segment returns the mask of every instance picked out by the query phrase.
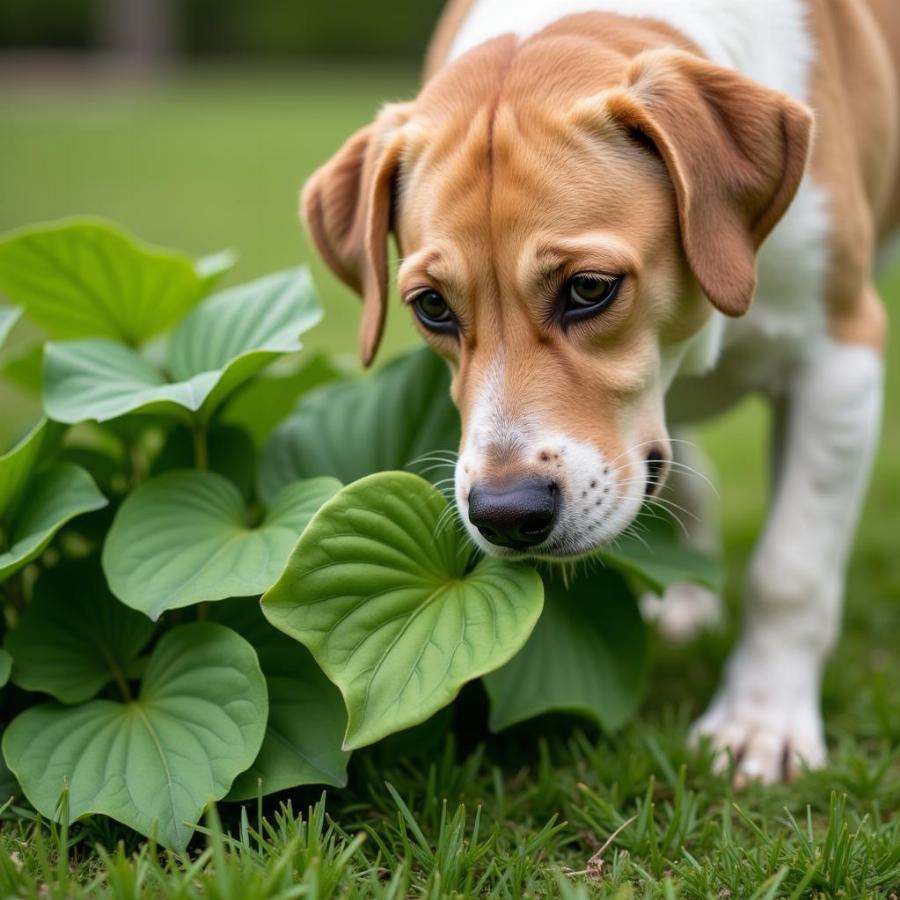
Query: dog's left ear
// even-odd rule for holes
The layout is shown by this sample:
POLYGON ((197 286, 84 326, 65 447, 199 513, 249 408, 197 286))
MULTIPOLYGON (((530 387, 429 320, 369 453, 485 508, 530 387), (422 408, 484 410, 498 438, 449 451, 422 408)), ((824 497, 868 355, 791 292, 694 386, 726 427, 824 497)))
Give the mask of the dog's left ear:
POLYGON ((301 196, 301 213, 311 237, 324 260, 336 275, 363 298, 363 310, 360 331, 360 353, 365 367, 372 362, 383 334, 388 294, 387 238, 391 227, 392 192, 403 147, 402 127, 408 120, 412 104, 391 104, 383 109, 375 122, 355 133, 329 161, 315 172, 306 184, 301 196))
MULTIPOLYGON (((740 316, 748 310, 756 285, 756 251, 785 212, 797 190, 806 168, 813 122, 811 110, 787 96, 766 88, 734 71, 677 50, 653 50, 638 55, 630 65, 625 86, 602 94, 607 115, 646 142, 650 142, 662 157, 675 190, 682 240, 687 260, 702 289, 716 307, 730 316, 740 316)), ((594 104, 593 113, 595 124, 598 110, 594 104)))

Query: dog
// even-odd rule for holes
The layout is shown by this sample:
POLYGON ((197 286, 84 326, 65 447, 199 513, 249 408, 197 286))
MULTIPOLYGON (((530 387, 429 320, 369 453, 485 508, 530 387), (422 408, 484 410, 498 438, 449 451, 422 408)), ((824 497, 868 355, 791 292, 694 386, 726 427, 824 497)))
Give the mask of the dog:
MULTIPOLYGON (((363 363, 371 363, 382 333, 388 299, 388 237, 393 233, 399 250, 398 289, 424 337, 449 363, 463 430, 455 478, 456 503, 472 539, 487 555, 565 559, 587 555, 626 530, 650 496, 698 515, 687 540, 708 546, 714 531, 684 449, 670 434, 723 410, 751 391, 765 396, 774 410, 771 508, 749 568, 743 626, 717 694, 693 730, 734 763, 736 780, 772 782, 824 764, 826 752, 819 696, 823 665, 839 634, 845 570, 881 426, 886 315, 872 277, 876 252, 900 221, 900 5, 887 0, 451 0, 429 47, 424 85, 414 101, 388 105, 307 182, 301 210, 314 244, 334 273, 363 297, 360 341, 363 363)), ((659 603, 660 626, 688 633, 718 616, 718 599, 699 587, 677 584, 659 603)))

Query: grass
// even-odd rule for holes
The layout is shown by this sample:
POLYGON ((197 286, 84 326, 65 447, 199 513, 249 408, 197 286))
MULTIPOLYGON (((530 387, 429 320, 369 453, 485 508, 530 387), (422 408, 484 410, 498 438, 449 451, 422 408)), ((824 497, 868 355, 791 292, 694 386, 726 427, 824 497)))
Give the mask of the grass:
MULTIPOLYGON (((709 757, 685 750, 686 727, 710 697, 736 626, 741 574, 762 521, 765 501, 765 415, 760 404, 747 403, 702 434, 720 472, 732 617, 725 635, 705 637, 683 649, 657 644, 647 700, 639 719, 614 736, 599 735, 574 720, 551 717, 494 737, 486 734, 484 699, 477 686, 463 692, 451 739, 437 723, 354 756, 349 787, 326 796, 305 790, 256 810, 222 806, 187 859, 175 859, 101 818, 77 824, 69 833, 29 820, 27 811, 6 809, 0 839, 0 894, 4 897, 357 897, 552 896, 565 897, 889 897, 900 893, 900 561, 897 511, 900 505, 900 360, 890 352, 885 436, 850 572, 845 634, 827 673, 824 696, 831 756, 829 767, 786 786, 734 793, 727 778, 712 773, 709 757)), ((347 70, 321 67, 282 71, 185 72, 157 86, 100 88, 76 79, 67 85, 6 86, 0 97, 0 229, 83 211, 111 216, 151 240, 199 253, 234 245, 242 255, 239 278, 308 260, 324 294, 327 316, 309 343, 352 354, 358 302, 333 281, 307 247, 296 224, 296 191, 305 176, 356 127, 366 123, 378 102, 410 94, 415 73, 386 69, 347 70)), ((25 397, 1 392, 0 443, 32 412, 25 397)), ((409 323, 395 309, 390 317, 389 351, 414 341, 409 323)), ((883 288, 894 311, 900 311, 900 280, 883 288)))

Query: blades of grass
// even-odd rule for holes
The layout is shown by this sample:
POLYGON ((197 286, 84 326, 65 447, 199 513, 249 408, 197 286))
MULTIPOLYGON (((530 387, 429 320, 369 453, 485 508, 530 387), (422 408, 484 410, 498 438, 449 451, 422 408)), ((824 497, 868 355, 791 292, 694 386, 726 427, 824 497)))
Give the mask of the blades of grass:
POLYGON ((391 783, 385 782, 386 788, 400 811, 402 818, 412 833, 420 847, 430 855, 432 854, 432 849, 430 844, 418 824, 407 805, 391 783))

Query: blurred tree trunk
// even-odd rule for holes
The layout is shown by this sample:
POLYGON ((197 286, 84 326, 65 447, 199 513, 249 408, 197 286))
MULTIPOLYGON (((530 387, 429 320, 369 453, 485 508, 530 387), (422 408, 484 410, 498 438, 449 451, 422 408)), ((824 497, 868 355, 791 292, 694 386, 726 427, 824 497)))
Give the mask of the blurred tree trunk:
POLYGON ((173 0, 100 0, 98 7, 98 26, 101 45, 130 62, 141 66, 152 67, 164 64, 173 56, 176 49, 176 18, 173 0))

